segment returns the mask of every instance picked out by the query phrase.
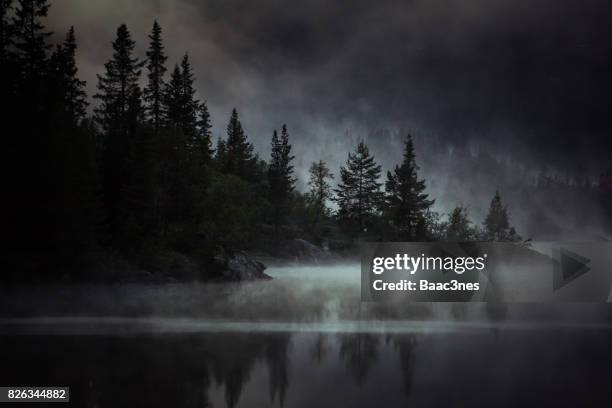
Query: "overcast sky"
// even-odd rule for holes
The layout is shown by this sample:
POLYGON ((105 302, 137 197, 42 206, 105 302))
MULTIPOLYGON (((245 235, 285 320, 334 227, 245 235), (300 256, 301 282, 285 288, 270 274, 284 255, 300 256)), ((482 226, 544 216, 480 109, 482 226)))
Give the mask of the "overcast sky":
POLYGON ((159 0, 55 0, 50 11, 49 26, 59 34, 74 24, 79 42, 78 59, 81 77, 87 80, 90 95, 95 88, 95 76, 109 57, 117 25, 126 22, 137 43, 137 53, 143 57, 153 19, 160 21, 170 65, 188 51, 195 67, 199 97, 207 100, 213 116, 215 137, 222 135, 232 107, 237 107, 247 132, 265 158, 271 132, 285 123, 289 126, 302 177, 309 162, 322 157, 337 166, 354 140, 365 137, 387 169, 400 159, 400 137, 411 130, 418 138, 425 177, 449 177, 453 174, 437 174, 439 166, 423 155, 442 153, 453 146, 477 146, 532 168, 552 168, 595 174, 609 166, 612 147, 610 100, 612 96, 612 6, 608 0, 415 0, 403 1, 387 0, 315 1, 159 0))

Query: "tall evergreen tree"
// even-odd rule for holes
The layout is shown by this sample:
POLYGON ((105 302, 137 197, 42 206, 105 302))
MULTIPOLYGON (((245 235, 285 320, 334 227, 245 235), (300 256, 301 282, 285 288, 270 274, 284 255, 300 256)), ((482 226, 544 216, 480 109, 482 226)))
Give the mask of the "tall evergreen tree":
POLYGON ((15 46, 20 62, 23 83, 29 87, 30 92, 32 86, 37 86, 39 81, 43 78, 45 71, 45 63, 47 59, 47 53, 51 46, 46 40, 53 34, 45 30, 42 19, 46 17, 50 6, 46 0, 18 0, 18 4, 13 18, 14 38, 13 46, 15 46))
POLYGON ((38 240, 32 244, 39 244, 47 250, 56 245, 54 241, 54 225, 57 213, 60 208, 52 204, 46 206, 41 203, 55 194, 57 177, 55 155, 56 140, 48 134, 55 124, 52 110, 47 106, 53 95, 48 86, 49 63, 48 52, 52 46, 47 42, 51 34, 43 24, 49 8, 46 0, 18 0, 13 8, 9 3, 3 3, 3 24, 5 28, 4 60, 2 64, 2 78, 3 126, 7 135, 14 132, 14 137, 6 137, 4 149, 6 156, 3 161, 11 174, 18 174, 19 178, 7 176, 6 186, 11 216, 9 236, 14 236, 16 242, 27 247, 33 233, 49 237, 46 241, 38 240))
POLYGON ((198 116, 200 109, 200 103, 195 97, 194 77, 192 68, 187 54, 185 54, 181 61, 180 65, 175 65, 165 90, 165 108, 167 115, 168 124, 179 129, 183 133, 185 146, 190 152, 198 136, 197 128, 198 122, 198 116))
POLYGON ((484 222, 484 239, 494 241, 517 241, 521 239, 516 232, 514 228, 510 226, 507 208, 502 204, 500 195, 498 191, 496 191, 490 205, 489 211, 484 222))
POLYGON ((227 174, 232 174, 247 180, 253 180, 256 168, 257 160, 253 152, 255 147, 249 142, 240 122, 236 109, 234 107, 227 128, 227 139, 224 141, 222 150, 217 154, 220 162, 221 171, 227 174))
POLYGON ((133 55, 135 44, 126 25, 122 24, 117 30, 117 35, 112 45, 114 51, 111 59, 104 66, 106 72, 102 75, 98 75, 98 93, 93 96, 100 101, 100 106, 95 110, 97 120, 103 131, 109 134, 116 132, 119 136, 125 138, 127 120, 131 99, 135 92, 140 92, 138 82, 141 72, 142 62, 133 55))
POLYGON ((135 88, 130 97, 128 109, 129 131, 128 147, 126 159, 126 179, 122 181, 122 195, 120 205, 120 212, 122 228, 118 243, 125 248, 134 248, 145 244, 149 245, 154 244, 158 235, 161 218, 156 202, 158 198, 156 190, 158 173, 155 161, 157 157, 154 153, 154 130, 144 126, 146 111, 142 103, 142 96, 140 88, 135 88))
POLYGON ((404 240, 424 239, 422 226, 426 225, 426 213, 435 201, 430 200, 425 192, 425 180, 419 180, 417 175, 418 167, 416 163, 412 137, 409 135, 405 143, 403 159, 401 165, 395 167, 393 174, 390 170, 387 174, 385 204, 385 214, 392 223, 398 238, 404 240))
POLYGON ((164 48, 162 40, 162 30, 157 21, 154 21, 151 33, 149 37, 150 42, 148 51, 146 52, 147 60, 146 68, 148 81, 144 91, 144 99, 146 103, 146 110, 149 122, 151 123, 157 137, 163 124, 163 104, 164 76, 167 70, 165 64, 167 58, 164 52, 164 48))
POLYGON ((191 153, 197 144, 198 134, 197 129, 198 119, 198 115, 200 108, 200 102, 195 98, 196 91, 194 85, 194 76, 188 54, 185 54, 181 61, 181 84, 182 106, 181 112, 182 116, 181 120, 183 133, 186 135, 189 150, 191 153))
POLYGON ((357 228, 359 232, 363 232, 367 225, 368 221, 378 214, 381 203, 382 195, 380 188, 382 184, 379 181, 382 166, 377 165, 366 144, 362 141, 358 145, 354 153, 349 153, 346 165, 340 168, 340 182, 335 190, 336 195, 335 199, 339 207, 338 215, 341 221, 357 228))
POLYGON ((308 182, 309 190, 308 196, 313 212, 311 224, 311 229, 315 230, 320 219, 327 214, 327 201, 331 199, 333 195, 332 187, 329 181, 333 179, 334 177, 324 161, 320 160, 317 162, 313 162, 309 169, 309 173, 310 177, 308 182))
POLYGON ((164 89, 164 107, 166 114, 167 125, 179 127, 181 123, 183 102, 182 91, 182 80, 181 71, 179 65, 175 64, 173 69, 170 74, 170 78, 164 89))
POLYGON ((199 119, 197 123, 197 137, 194 141, 193 148, 195 154, 200 164, 207 165, 211 162, 214 151, 212 147, 212 123, 206 100, 199 105, 199 119))
POLYGON ((185 54, 180 63, 175 66, 165 87, 164 96, 164 108, 166 115, 168 153, 166 159, 167 165, 167 189, 168 193, 166 198, 168 218, 181 223, 194 214, 201 214, 199 209, 207 181, 207 167, 211 158, 212 150, 210 146, 210 119, 207 109, 203 111, 202 104, 195 98, 194 74, 187 54, 185 54))
POLYGON ((293 171, 293 167, 290 163, 295 158, 291 154, 291 146, 289 143, 289 136, 286 125, 283 124, 280 139, 276 130, 274 130, 271 143, 271 156, 268 168, 269 198, 273 211, 273 222, 276 234, 278 229, 282 223, 285 215, 290 194, 294 189, 296 180, 292 177, 293 171))
POLYGON ((62 108, 63 113, 69 117, 71 121, 75 124, 85 117, 87 106, 86 94, 84 89, 86 82, 80 79, 77 75, 78 70, 75 57, 77 47, 74 28, 70 27, 64 42, 57 47, 51 58, 51 64, 53 71, 51 75, 52 84, 49 85, 57 90, 59 99, 59 103, 62 108))
POLYGON ((122 207, 125 203, 124 196, 124 187, 130 178, 129 171, 129 153, 132 148, 134 136, 141 118, 140 99, 141 93, 138 83, 141 71, 142 63, 133 55, 135 44, 126 26, 122 24, 117 30, 117 35, 112 45, 114 51, 112 57, 105 65, 105 73, 98 76, 98 92, 94 97, 100 101, 99 105, 95 111, 96 120, 102 131, 103 140, 102 177, 103 191, 111 233, 113 237, 121 233, 121 225, 122 207))

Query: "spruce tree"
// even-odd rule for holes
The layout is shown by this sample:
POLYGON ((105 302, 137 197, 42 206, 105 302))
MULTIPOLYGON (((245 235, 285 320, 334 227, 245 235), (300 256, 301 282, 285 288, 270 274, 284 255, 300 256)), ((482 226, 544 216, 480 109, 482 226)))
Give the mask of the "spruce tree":
POLYGON ((170 74, 170 78, 164 89, 164 107, 166 115, 167 125, 170 126, 180 126, 182 114, 181 115, 182 103, 182 82, 181 71, 179 65, 175 64, 173 69, 170 74))
MULTIPOLYGON (((100 101, 100 106, 95 110, 97 120, 103 131, 109 134, 116 132, 119 137, 125 138, 127 118, 131 98, 139 87, 138 82, 141 72, 142 63, 133 55, 135 44, 125 23, 118 28, 116 38, 112 45, 114 51, 111 59, 104 66, 106 72, 102 75, 98 75, 98 93, 93 96, 100 101)), ((124 140, 118 143, 124 143, 124 140)))
POLYGON ((147 63, 146 67, 148 72, 147 76, 148 80, 146 87, 144 89, 144 100, 146 103, 146 110, 149 122, 151 123, 156 136, 158 136, 163 123, 163 104, 164 76, 167 70, 165 64, 167 58, 164 52, 164 47, 162 41, 162 30, 157 21, 154 21, 151 33, 149 36, 150 41, 148 50, 146 53, 147 59, 147 63))
POLYGON ((141 93, 138 83, 142 64, 133 54, 135 44, 126 26, 122 24, 117 31, 117 36, 112 45, 114 51, 112 57, 105 65, 105 73, 98 76, 98 92, 94 97, 100 101, 99 105, 95 111, 96 120, 102 131, 103 142, 102 175, 103 193, 107 211, 107 218, 110 225, 111 238, 121 233, 123 206, 125 205, 124 186, 130 180, 128 159, 133 145, 133 140, 141 115, 141 111, 138 107, 141 93))
POLYGON ((57 91, 62 113, 66 115, 72 123, 76 124, 85 117, 87 106, 86 94, 84 89, 86 82, 77 77, 78 70, 75 57, 77 47, 74 29, 71 26, 63 43, 57 47, 51 58, 51 66, 53 70, 51 77, 52 82, 48 87, 54 87, 57 91))
POLYGON ((197 159, 201 165, 207 165, 211 162, 214 151, 212 147, 212 123, 206 100, 199 105, 199 119, 197 123, 197 137, 194 142, 193 149, 197 159))
POLYGON ((253 153, 254 149, 253 145, 249 142, 240 122, 236 109, 234 108, 231 115, 230 120, 227 126, 227 138, 224 143, 223 153, 220 157, 221 161, 221 169, 223 173, 235 175, 246 180, 254 180, 257 161, 256 157, 253 153))
POLYGON ((340 182, 335 190, 336 195, 335 200, 339 205, 338 217, 350 227, 356 227, 359 233, 364 231, 369 221, 379 213, 382 197, 379 180, 382 166, 377 165, 366 144, 362 141, 358 145, 354 153, 349 153, 346 165, 340 168, 340 182))
POLYGON ((185 54, 181 61, 181 65, 175 65, 165 89, 165 96, 164 100, 167 117, 168 125, 178 128, 182 133, 184 137, 182 142, 187 150, 191 151, 198 136, 197 128, 198 122, 198 115, 200 108, 200 102, 195 98, 194 77, 190 62, 187 54, 185 54))
POLYGON ((309 173, 310 177, 308 182, 309 190, 308 196, 312 210, 311 230, 315 230, 318 222, 322 217, 326 215, 328 211, 326 205, 328 200, 329 200, 333 197, 332 187, 329 181, 333 179, 334 177, 324 161, 320 160, 317 162, 313 162, 309 169, 309 173))
POLYGON ((510 226, 507 207, 503 205, 498 191, 496 191, 490 205, 489 211, 484 222, 484 239, 492 241, 517 241, 521 239, 513 227, 510 226))
POLYGON ((199 101, 195 97, 196 91, 194 85, 194 76, 188 54, 185 54, 181 61, 181 90, 183 107, 182 105, 182 128, 184 133, 188 139, 188 147, 191 153, 198 143, 198 131, 197 133, 198 116, 200 105, 199 101))
POLYGON ((402 164, 395 167, 393 174, 390 170, 387 174, 385 204, 385 212, 387 217, 391 222, 395 230, 398 239, 405 240, 424 239, 425 232, 422 227, 426 224, 426 213, 435 201, 430 200, 425 192, 425 181, 418 179, 414 148, 411 136, 408 136, 405 145, 402 164))
POLYGON ((295 180, 292 175, 293 173, 293 167, 290 163, 295 158, 291 154, 291 146, 289 143, 289 136, 286 125, 282 125, 281 136, 279 139, 276 129, 274 130, 271 143, 271 156, 268 168, 269 198, 273 211, 273 222, 276 234, 278 231, 278 227, 282 224, 287 208, 289 197, 295 186, 295 180))
POLYGON ((129 132, 128 148, 126 160, 127 169, 126 178, 122 183, 122 198, 120 204, 120 212, 122 228, 119 243, 122 247, 132 248, 153 243, 158 234, 161 219, 161 215, 156 207, 156 201, 158 197, 156 193, 156 182, 157 170, 155 161, 156 157, 153 152, 154 145, 152 141, 154 137, 152 129, 143 125, 146 111, 142 103, 142 96, 140 88, 134 88, 132 95, 130 96, 128 108, 129 132))
MULTIPOLYGON (((38 86, 37 81, 42 79, 45 72, 45 63, 47 60, 47 53, 51 46, 46 40, 53 34, 45 30, 42 19, 46 17, 50 6, 46 0, 18 0, 18 4, 13 19, 14 39, 13 44, 15 47, 20 63, 22 78, 24 85, 29 87, 31 93, 31 86, 38 86)), ((28 95, 28 88, 26 88, 25 95, 28 95)))
POLYGON ((54 96, 49 81, 49 51, 52 46, 47 42, 51 34, 43 24, 49 8, 46 0, 18 0, 13 7, 8 3, 3 3, 4 57, 2 65, 2 93, 3 125, 7 136, 12 133, 14 137, 5 137, 5 143, 7 174, 18 174, 19 178, 9 176, 5 182, 11 217, 8 236, 15 237, 15 241, 27 248, 35 233, 49 238, 32 242, 32 246, 39 245, 47 251, 62 245, 55 239, 57 214, 62 208, 56 204, 58 172, 56 150, 57 138, 49 135, 56 125, 54 96))

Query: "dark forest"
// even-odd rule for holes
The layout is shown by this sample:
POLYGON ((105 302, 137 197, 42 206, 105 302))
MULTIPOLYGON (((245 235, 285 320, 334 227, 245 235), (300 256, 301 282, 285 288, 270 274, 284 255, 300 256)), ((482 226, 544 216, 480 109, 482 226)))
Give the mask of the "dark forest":
MULTIPOLYGON (((270 157, 262 157, 256 151, 236 109, 215 120, 227 123, 225 135, 213 136, 211 115, 204 95, 198 96, 188 49, 180 61, 169 61, 166 48, 163 27, 152 20, 146 54, 138 56, 129 27, 121 24, 111 45, 113 54, 98 74, 96 95, 87 95, 77 67, 78 27, 69 27, 61 43, 54 43, 45 22, 51 4, 45 0, 1 0, 0 77, 2 83, 4 200, 9 202, 4 212, 4 280, 57 280, 122 279, 121 271, 105 277, 102 266, 120 271, 138 270, 170 274, 177 279, 209 279, 221 276, 225 261, 238 250, 285 258, 297 239, 337 254, 349 254, 360 241, 527 241, 538 237, 526 236, 512 226, 512 213, 498 191, 490 191, 489 211, 483 222, 472 221, 468 208, 460 203, 444 203, 449 213, 435 212, 427 181, 419 173, 419 146, 410 134, 402 134, 403 157, 385 174, 364 140, 358 142, 339 169, 321 159, 311 163, 305 191, 297 190, 290 123, 270 123, 270 157)), ((537 180, 526 180, 524 184, 535 192, 562 190, 565 195, 579 195, 611 215, 610 178, 602 174, 599 179, 576 180, 544 176, 537 180)))

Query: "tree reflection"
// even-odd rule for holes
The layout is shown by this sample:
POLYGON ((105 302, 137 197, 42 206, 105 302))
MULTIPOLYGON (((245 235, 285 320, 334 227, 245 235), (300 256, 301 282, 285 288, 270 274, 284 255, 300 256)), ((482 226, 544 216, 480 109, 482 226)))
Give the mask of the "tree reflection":
POLYGON ((338 335, 339 347, 339 355, 340 359, 344 360, 349 371, 358 384, 363 383, 366 379, 372 366, 377 359, 378 355, 379 337, 371 334, 357 333, 345 333, 338 335))
POLYGON ((329 351, 329 347, 327 339, 327 335, 318 332, 315 336, 314 340, 309 349, 309 353, 312 360, 313 361, 319 364, 325 359, 329 351))
POLYGON ((393 337, 393 342, 396 349, 398 350, 401 370, 403 375, 403 383, 406 396, 410 395, 414 373, 414 369, 415 359, 414 352, 417 342, 415 335, 399 335, 393 337))

